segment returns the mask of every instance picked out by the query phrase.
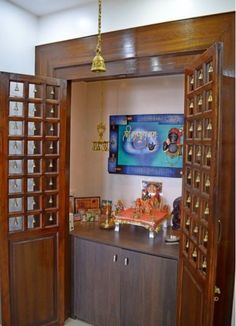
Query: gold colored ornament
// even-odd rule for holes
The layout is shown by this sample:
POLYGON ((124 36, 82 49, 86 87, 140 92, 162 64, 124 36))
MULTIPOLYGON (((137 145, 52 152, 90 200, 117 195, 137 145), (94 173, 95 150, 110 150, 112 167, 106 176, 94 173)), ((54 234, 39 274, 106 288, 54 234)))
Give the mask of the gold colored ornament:
POLYGON ((212 94, 210 93, 208 97, 208 102, 212 102, 213 100, 212 94))
POLYGON ((202 80, 203 78, 203 73, 201 69, 198 77, 199 80, 202 80))
POLYGON ((189 156, 192 156, 192 149, 191 147, 188 153, 189 156))
POLYGON ((209 209, 208 205, 207 205, 204 211, 205 216, 206 215, 209 215, 209 209))
POLYGON ((189 130, 189 132, 192 132, 193 130, 193 124, 191 124, 189 130))
POLYGON ((201 149, 200 147, 197 153, 197 157, 201 157, 201 149))
POLYGON ((53 132, 54 130, 53 123, 50 128, 50 132, 53 132))
POLYGON ((211 158, 211 150, 209 149, 206 156, 207 158, 211 158))
POLYGON ((206 232, 203 240, 204 243, 208 242, 208 232, 206 232))
POLYGON ((191 177, 191 173, 190 171, 187 177, 187 179, 189 179, 190 181, 191 177))
POLYGON ((195 181, 197 183, 201 182, 200 181, 200 175, 198 174, 195 181))
POLYGON ((50 204, 54 203, 53 202, 52 196, 50 196, 49 201, 48 200, 49 204, 50 204))
POLYGON ((53 89, 52 89, 50 93, 51 96, 55 95, 55 93, 53 89))
POLYGON ((189 109, 190 107, 191 109, 194 108, 194 104, 192 100, 190 103, 189 109))
POLYGON ((188 196, 187 201, 187 203, 191 203, 191 198, 192 197, 188 196))
POLYGON ((205 257, 204 260, 202 264, 202 269, 205 270, 207 269, 207 262, 205 257))
POLYGON ((212 64, 210 64, 208 69, 208 73, 212 73, 213 72, 213 68, 212 64))
POLYGON ((212 130, 212 125, 210 121, 207 126, 207 130, 212 130))
POLYGON ((192 254, 192 257, 195 258, 197 258, 197 250, 195 248, 192 254))
POLYGON ((208 177, 205 183, 205 187, 210 187, 210 179, 208 177))
POLYGON ((188 218, 186 222, 186 223, 187 228, 190 224, 190 219, 188 218))
POLYGON ((51 213, 50 215, 49 220, 51 223, 53 221, 53 217, 51 213))
POLYGON ((194 78, 193 75, 190 81, 190 84, 193 85, 194 83, 194 78))
POLYGON ((199 200, 197 200, 195 204, 195 208, 199 208, 199 200))
POLYGON ((200 97, 198 101, 198 106, 201 106, 203 104, 202 97, 200 97))
POLYGON ((189 241, 187 241, 185 247, 187 251, 189 247, 189 241))
POLYGON ((53 182, 52 178, 50 178, 49 185, 49 186, 53 186, 53 182))
POLYGON ((50 160, 49 167, 52 168, 53 166, 53 162, 54 161, 50 160))
POLYGON ((49 149, 52 150, 53 150, 53 142, 51 142, 50 145, 49 149))
POLYGON ((194 230, 193 231, 196 235, 198 232, 198 226, 195 226, 194 230))
POLYGON ((50 110, 50 113, 53 114, 54 112, 54 107, 52 106, 50 110))
POLYGON ((202 131, 202 127, 200 122, 197 128, 197 131, 202 131))
POLYGON ((96 54, 92 62, 91 72, 105 72, 106 70, 105 63, 101 53, 101 20, 102 4, 102 0, 98 0, 98 6, 99 4, 98 13, 98 36, 96 50, 96 54))

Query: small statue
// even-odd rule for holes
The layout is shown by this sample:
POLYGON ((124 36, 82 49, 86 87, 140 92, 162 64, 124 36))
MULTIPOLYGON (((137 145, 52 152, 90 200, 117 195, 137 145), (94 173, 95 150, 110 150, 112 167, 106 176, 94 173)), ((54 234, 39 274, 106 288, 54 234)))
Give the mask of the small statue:
POLYGON ((177 197, 173 202, 173 210, 171 214, 172 214, 172 227, 174 230, 178 230, 180 227, 181 208, 182 197, 177 197))

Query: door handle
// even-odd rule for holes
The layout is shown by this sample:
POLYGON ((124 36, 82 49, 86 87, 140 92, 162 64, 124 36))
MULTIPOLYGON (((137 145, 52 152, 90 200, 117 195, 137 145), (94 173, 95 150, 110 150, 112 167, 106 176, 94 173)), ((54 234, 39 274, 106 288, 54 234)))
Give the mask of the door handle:
POLYGON ((129 263, 129 259, 126 257, 124 260, 124 264, 126 267, 129 263))
POLYGON ((117 254, 114 254, 113 257, 113 262, 117 262, 118 257, 117 254))

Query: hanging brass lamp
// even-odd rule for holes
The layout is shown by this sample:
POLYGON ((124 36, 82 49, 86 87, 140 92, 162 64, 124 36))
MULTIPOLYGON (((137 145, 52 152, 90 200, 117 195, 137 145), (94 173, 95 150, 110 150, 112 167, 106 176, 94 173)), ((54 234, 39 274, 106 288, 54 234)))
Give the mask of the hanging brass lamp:
POLYGON ((102 122, 103 116, 103 85, 101 81, 101 88, 100 103, 101 119, 99 123, 97 124, 98 140, 94 141, 92 141, 92 150, 95 151, 108 151, 109 149, 109 141, 104 140, 103 138, 104 132, 105 134, 106 127, 103 121, 102 122))
POLYGON ((99 0, 98 2, 99 6, 98 13, 98 37, 96 49, 96 54, 92 62, 91 72, 105 72, 106 70, 105 63, 101 53, 101 18, 102 4, 102 0, 99 0))

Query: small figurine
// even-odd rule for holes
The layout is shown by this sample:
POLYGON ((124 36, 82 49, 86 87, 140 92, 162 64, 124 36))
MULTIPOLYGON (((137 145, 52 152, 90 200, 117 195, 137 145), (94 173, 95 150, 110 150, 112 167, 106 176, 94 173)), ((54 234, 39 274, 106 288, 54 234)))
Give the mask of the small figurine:
POLYGON ((175 199, 173 203, 172 220, 173 226, 171 227, 175 230, 178 230, 180 228, 180 224, 181 208, 181 203, 182 197, 179 197, 175 199))

